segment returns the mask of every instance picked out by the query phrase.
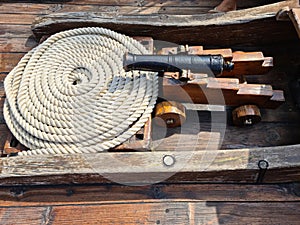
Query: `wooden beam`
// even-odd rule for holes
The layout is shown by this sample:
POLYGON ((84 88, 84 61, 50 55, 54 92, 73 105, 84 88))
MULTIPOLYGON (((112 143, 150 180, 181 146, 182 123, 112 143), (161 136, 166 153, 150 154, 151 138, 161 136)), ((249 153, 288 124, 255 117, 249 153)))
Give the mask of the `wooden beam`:
POLYGON ((263 84, 240 84, 238 79, 234 78, 205 78, 203 79, 195 80, 182 84, 174 84, 172 80, 168 79, 163 79, 160 92, 161 97, 167 100, 200 104, 224 105, 231 106, 237 106, 249 104, 254 104, 262 108, 271 108, 275 109, 285 102, 283 91, 277 90, 273 90, 272 86, 263 84))
POLYGON ((299 180, 300 166, 299 145, 290 146, 248 149, 227 150, 187 151, 174 151, 119 153, 60 155, 49 155, 21 156, 5 158, 1 158, 1 171, 0 176, 1 184, 53 184, 74 182, 77 183, 101 183, 114 182, 130 184, 143 184, 161 182, 242 182, 256 183, 259 172, 258 163, 261 159, 268 161, 269 167, 263 180, 265 182, 287 182, 299 180), (173 163, 169 166, 164 163, 164 156, 169 156, 173 159, 173 163))
POLYGON ((245 75, 258 75, 265 74, 272 69, 273 65, 273 58, 271 57, 264 57, 263 53, 261 52, 233 52, 233 56, 232 61, 234 64, 234 68, 233 70, 229 72, 227 71, 223 71, 222 76, 228 77, 229 76, 236 76, 234 77, 245 75))
MULTIPOLYGON (((139 1, 133 0, 103 0, 99 1, 91 0, 20 0, 16 1, 8 0, 3 0, 0 2, 7 3, 2 5, 7 5, 26 8, 26 5, 30 6, 31 9, 31 4, 40 5, 52 5, 60 3, 63 3, 63 5, 75 5, 82 6, 86 5, 103 6, 124 6, 145 7, 157 6, 184 7, 209 7, 211 8, 215 6, 220 3, 218 0, 195 1, 191 0, 187 0, 183 1, 179 0, 137 0, 139 1), (27 3, 27 4, 17 4, 19 3, 27 3), (11 3, 16 2, 18 3, 11 3)), ((259 5, 268 4, 271 2, 278 2, 275 0, 245 0, 238 3, 238 8, 245 8, 254 7, 259 5)), ((8 7, 7 10, 14 10, 8 7)))
POLYGON ((33 25, 32 29, 35 35, 40 38, 44 35, 52 34, 63 30, 85 26, 100 26, 112 29, 118 32, 124 33, 131 36, 141 35, 150 36, 157 40, 163 40, 180 44, 195 44, 228 46, 235 45, 259 45, 270 44, 270 39, 273 43, 283 41, 290 41, 295 40, 292 24, 275 22, 275 17, 278 10, 285 6, 294 7, 299 4, 297 0, 290 0, 264 6, 234 11, 224 14, 198 14, 186 16, 174 15, 142 15, 131 16, 121 15, 117 17, 102 17, 101 14, 80 12, 72 13, 63 13, 51 14, 39 18, 33 25), (226 25, 230 25, 230 33, 226 25), (185 35, 190 32, 194 35, 185 35), (283 32, 290 35, 282 35, 283 32))
POLYGON ((297 32, 299 39, 300 37, 300 8, 294 8, 290 10, 289 15, 289 16, 293 23, 296 31, 297 32))

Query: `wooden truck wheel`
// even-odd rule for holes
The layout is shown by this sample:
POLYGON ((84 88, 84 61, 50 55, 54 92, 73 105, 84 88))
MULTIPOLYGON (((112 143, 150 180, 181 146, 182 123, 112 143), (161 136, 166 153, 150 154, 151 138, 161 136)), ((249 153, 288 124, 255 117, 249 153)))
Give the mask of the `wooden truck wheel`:
POLYGON ((232 111, 233 121, 234 125, 239 126, 247 126, 255 124, 261 121, 261 116, 259 108, 255 105, 245 105, 238 107, 232 111))
POLYGON ((154 120, 157 125, 161 126, 168 127, 168 128, 181 126, 185 121, 186 120, 185 107, 180 103, 173 101, 164 101, 159 103, 158 103, 155 108, 155 115, 154 120))

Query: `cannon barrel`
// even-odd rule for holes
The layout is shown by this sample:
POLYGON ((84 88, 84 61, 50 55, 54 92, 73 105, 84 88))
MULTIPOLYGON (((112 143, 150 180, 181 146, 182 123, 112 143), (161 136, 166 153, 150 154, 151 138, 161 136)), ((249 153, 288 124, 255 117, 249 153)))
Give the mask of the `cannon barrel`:
POLYGON ((128 53, 127 52, 124 56, 123 66, 126 71, 135 70, 139 70, 161 72, 180 72, 184 69, 186 70, 190 70, 195 73, 210 73, 211 70, 215 75, 222 74, 223 69, 229 71, 233 69, 233 62, 225 62, 225 61, 222 55, 186 55, 182 54, 172 55, 139 55, 128 53))

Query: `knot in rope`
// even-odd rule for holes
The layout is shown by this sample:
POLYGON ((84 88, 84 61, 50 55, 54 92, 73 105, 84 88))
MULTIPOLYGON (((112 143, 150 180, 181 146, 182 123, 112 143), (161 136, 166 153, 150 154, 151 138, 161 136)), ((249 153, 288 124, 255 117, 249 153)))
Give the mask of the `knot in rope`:
POLYGON ((58 33, 50 37, 44 42, 26 54, 12 71, 7 76, 4 83, 7 97, 4 106, 4 117, 7 125, 19 142, 32 150, 20 152, 19 155, 31 154, 85 153, 100 152, 114 147, 124 142, 142 128, 150 115, 155 104, 158 92, 158 79, 156 75, 150 72, 124 72, 123 67, 123 55, 127 52, 138 54, 144 54, 148 51, 137 41, 129 37, 104 28, 90 27, 70 30, 58 33))

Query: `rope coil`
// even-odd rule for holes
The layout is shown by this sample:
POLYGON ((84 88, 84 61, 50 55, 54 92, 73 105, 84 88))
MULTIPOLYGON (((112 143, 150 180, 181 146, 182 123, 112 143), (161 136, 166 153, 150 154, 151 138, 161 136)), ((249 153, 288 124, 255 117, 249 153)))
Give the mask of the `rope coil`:
POLYGON ((70 30, 58 33, 50 37, 44 42, 26 54, 12 71, 7 76, 4 83, 6 94, 6 100, 4 106, 4 117, 7 125, 19 142, 32 150, 20 152, 19 155, 40 154, 83 153, 101 152, 114 147, 124 142, 142 128, 153 110, 158 93, 158 79, 156 74, 149 72, 124 72, 123 67, 123 55, 127 52, 138 54, 146 54, 147 50, 137 41, 129 37, 104 28, 90 27, 70 30))

